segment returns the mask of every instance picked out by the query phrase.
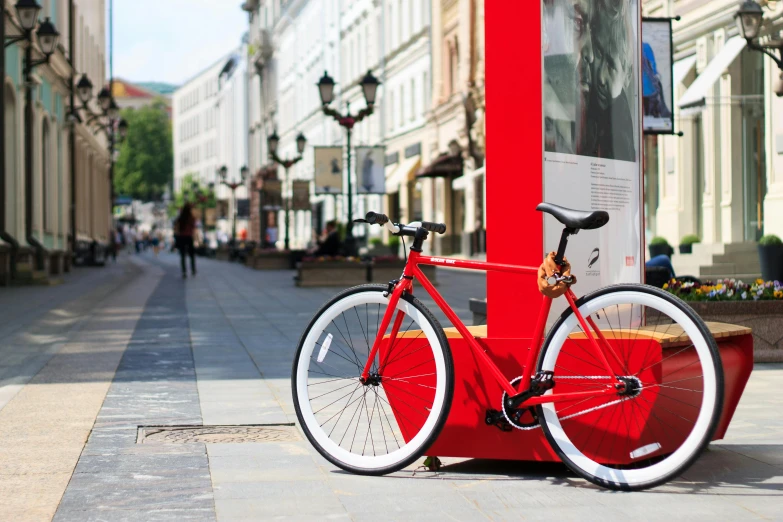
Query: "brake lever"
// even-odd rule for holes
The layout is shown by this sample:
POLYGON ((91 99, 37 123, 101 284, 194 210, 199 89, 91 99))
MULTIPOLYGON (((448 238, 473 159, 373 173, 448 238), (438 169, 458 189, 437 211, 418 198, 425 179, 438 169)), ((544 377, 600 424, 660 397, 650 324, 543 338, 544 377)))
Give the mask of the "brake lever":
POLYGON ((360 218, 358 219, 354 219, 353 222, 356 223, 369 223, 366 219, 360 218))

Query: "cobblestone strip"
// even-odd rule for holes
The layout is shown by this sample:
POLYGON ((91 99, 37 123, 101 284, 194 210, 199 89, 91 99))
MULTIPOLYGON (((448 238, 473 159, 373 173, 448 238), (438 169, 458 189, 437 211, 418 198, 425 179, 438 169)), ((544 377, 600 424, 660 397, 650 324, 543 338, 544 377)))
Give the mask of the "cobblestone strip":
POLYGON ((86 312, 89 318, 35 376, 0 411, 0 521, 51 520, 66 488, 135 325, 156 281, 144 281, 140 284, 120 285, 106 301, 94 303, 94 308, 86 312))
POLYGON ((136 444, 138 425, 194 425, 202 422, 190 343, 185 302, 184 284, 173 268, 168 270, 149 300, 120 363, 93 430, 56 514, 55 521, 184 520, 215 520, 214 506, 207 453, 203 444, 178 444, 172 445, 136 444))

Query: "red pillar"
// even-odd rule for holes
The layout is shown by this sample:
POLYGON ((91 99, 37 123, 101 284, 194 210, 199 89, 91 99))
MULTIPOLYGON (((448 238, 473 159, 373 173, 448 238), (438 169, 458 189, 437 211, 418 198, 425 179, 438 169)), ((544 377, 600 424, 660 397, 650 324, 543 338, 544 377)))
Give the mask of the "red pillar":
MULTIPOLYGON (((541 23, 541 0, 532 1, 504 2, 493 1, 485 3, 487 132, 488 175, 486 179, 487 201, 488 261, 538 266, 543 258, 543 218, 535 209, 543 195, 543 125, 541 23)), ((533 277, 495 273, 488 274, 488 320, 489 336, 496 338, 528 337, 532 332, 542 298, 533 277)))

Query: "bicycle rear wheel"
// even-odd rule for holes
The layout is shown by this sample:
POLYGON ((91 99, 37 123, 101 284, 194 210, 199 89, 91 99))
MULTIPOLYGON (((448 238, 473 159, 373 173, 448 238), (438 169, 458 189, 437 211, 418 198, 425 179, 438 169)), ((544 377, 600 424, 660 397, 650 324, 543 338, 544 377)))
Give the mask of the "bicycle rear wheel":
POLYGON ((395 318, 383 334, 387 336, 373 362, 369 381, 363 384, 359 380, 389 302, 383 285, 363 285, 345 291, 328 303, 317 313, 302 336, 293 366, 292 385, 295 408, 302 429, 312 444, 326 459, 343 469, 358 474, 381 475, 402 469, 421 456, 437 437, 446 421, 453 392, 453 376, 452 361, 447 339, 437 319, 413 296, 403 295, 394 314, 400 325, 394 343, 390 338, 395 318))
POLYGON ((555 385, 548 395, 590 391, 607 393, 539 405, 538 411, 545 434, 556 453, 575 473, 594 483, 611 489, 638 490, 656 486, 678 476, 692 464, 713 436, 722 410, 723 390, 723 372, 716 344, 705 324, 687 304, 663 291, 646 285, 617 285, 597 291, 579 300, 576 305, 587 322, 592 321, 601 331, 597 343, 601 352, 590 342, 570 308, 563 313, 548 336, 539 359, 538 370, 552 372, 555 385), (604 356, 612 368, 607 372, 604 356))

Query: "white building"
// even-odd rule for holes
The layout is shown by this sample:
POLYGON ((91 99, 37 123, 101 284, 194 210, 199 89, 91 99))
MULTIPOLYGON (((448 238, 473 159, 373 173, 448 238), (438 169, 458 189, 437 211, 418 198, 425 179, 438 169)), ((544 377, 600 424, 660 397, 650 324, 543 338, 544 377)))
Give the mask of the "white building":
MULTIPOLYGON (((733 17, 741 4, 735 0, 715 0, 708 2, 689 2, 682 0, 647 0, 642 3, 644 16, 680 16, 682 20, 673 22, 674 56, 673 74, 675 127, 683 136, 645 136, 646 219, 649 235, 664 236, 675 249, 684 235, 695 234, 701 238, 701 244, 694 246, 692 254, 677 254, 672 258, 676 273, 705 277, 757 277, 760 271, 755 242, 764 234, 783 236, 783 115, 783 99, 774 95, 776 86, 780 87, 780 70, 771 59, 750 48, 739 34, 733 17)), ((783 25, 783 3, 759 2, 765 6, 762 39, 779 38, 783 25)))
MULTIPOLYGON (((174 159, 174 192, 182 191, 184 178, 189 174, 203 186, 214 184, 218 205, 218 230, 230 235, 235 208, 231 190, 222 184, 218 172, 221 167, 226 166, 228 182, 239 181, 241 168, 247 164, 248 139, 246 73, 246 45, 244 44, 185 83, 175 91, 172 100, 174 159)), ((241 210, 242 204, 240 200, 247 200, 247 189, 243 186, 236 189, 236 199, 241 210)), ((240 215, 237 221, 237 233, 247 226, 247 218, 240 215)))
MULTIPOLYGON (((48 0, 40 3, 39 22, 49 18, 60 34, 59 45, 48 62, 35 68, 32 75, 33 85, 27 86, 24 76, 25 41, 6 46, 3 77, 4 158, 0 180, 4 185, 5 200, 0 202, 0 285, 8 282, 12 273, 19 282, 46 277, 68 267, 75 256, 73 249, 96 253, 90 258, 95 262, 108 243, 111 220, 109 173, 110 157, 104 134, 71 117, 69 84, 86 74, 96 86, 93 95, 97 94, 107 76, 106 58, 105 0, 48 0), (32 184, 29 188, 25 176, 25 138, 26 134, 25 101, 27 87, 32 89, 32 184), (74 29, 73 40, 74 48, 70 48, 71 25, 74 29)), ((5 37, 9 38, 18 34, 14 3, 5 1, 5 37)), ((33 42, 33 56, 37 61, 42 55, 38 42, 33 42)), ((89 107, 98 111, 93 97, 89 107)))

